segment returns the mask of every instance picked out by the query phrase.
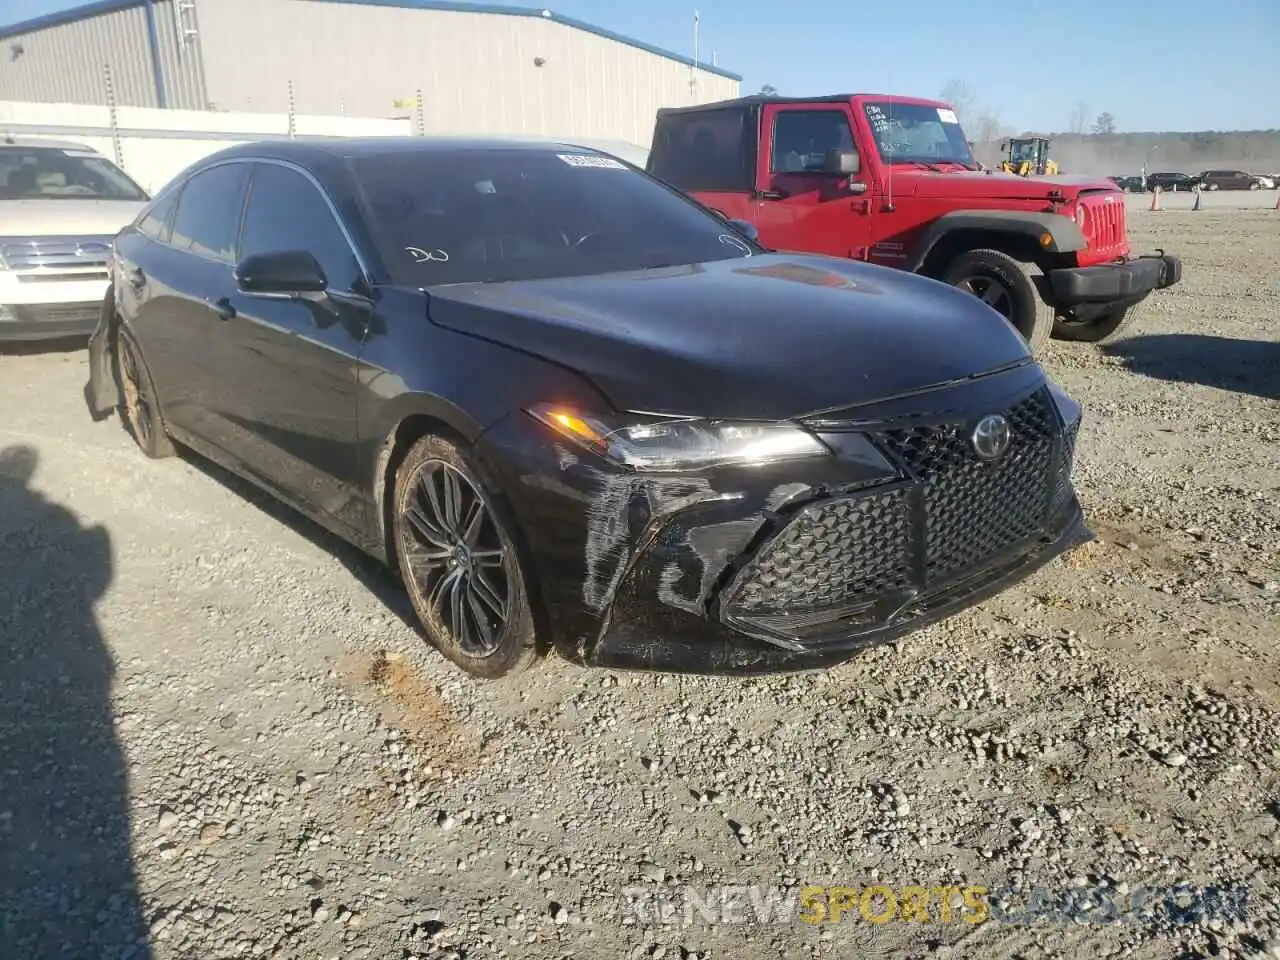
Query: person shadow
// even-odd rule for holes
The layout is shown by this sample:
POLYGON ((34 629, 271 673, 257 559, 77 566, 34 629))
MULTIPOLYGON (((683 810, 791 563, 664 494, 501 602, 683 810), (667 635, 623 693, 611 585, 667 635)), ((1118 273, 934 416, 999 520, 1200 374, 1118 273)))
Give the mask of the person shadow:
POLYGON ((114 728, 111 698, 114 664, 93 610, 113 578, 110 536, 102 526, 87 528, 68 510, 30 487, 39 459, 33 448, 18 446, 0 450, 0 956, 7 960, 44 960, 48 958, 148 960, 152 955, 131 853, 127 762, 114 728))

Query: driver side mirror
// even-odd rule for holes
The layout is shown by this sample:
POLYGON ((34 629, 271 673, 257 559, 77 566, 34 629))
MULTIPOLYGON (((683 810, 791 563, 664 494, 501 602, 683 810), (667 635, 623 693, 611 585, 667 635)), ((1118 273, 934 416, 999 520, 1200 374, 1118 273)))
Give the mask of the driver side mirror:
POLYGON ((239 288, 246 293, 282 296, 323 293, 329 284, 323 270, 313 255, 305 251, 283 251, 251 255, 239 262, 234 273, 239 288))
POLYGON ((759 238, 758 231, 754 224, 746 220, 726 218, 726 222, 737 231, 753 243, 759 243, 759 238))
POLYGON ((860 173, 860 158, 858 152, 833 150, 826 153, 824 168, 824 172, 830 174, 838 176, 852 176, 860 173))

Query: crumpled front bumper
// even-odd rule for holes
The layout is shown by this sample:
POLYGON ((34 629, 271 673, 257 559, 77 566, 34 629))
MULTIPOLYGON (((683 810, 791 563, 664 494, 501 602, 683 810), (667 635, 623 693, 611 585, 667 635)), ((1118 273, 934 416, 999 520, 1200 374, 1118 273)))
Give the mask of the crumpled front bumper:
POLYGON ((1083 304, 1095 304, 1119 302, 1137 302, 1155 290, 1167 288, 1180 282, 1183 273, 1180 257, 1160 252, 1118 262, 1084 267, 1050 270, 1047 276, 1056 306, 1068 307, 1083 304))
POLYGON ((114 373, 112 354, 112 339, 114 335, 114 301, 113 296, 109 291, 102 304, 97 325, 90 337, 88 345, 88 359, 89 371, 84 393, 90 415, 96 422, 105 419, 122 403, 120 388, 114 373))
POLYGON ((663 670, 709 674, 749 675, 822 669, 847 661, 870 647, 886 644, 968 609, 1019 583, 1063 553, 1095 538, 1085 521, 1078 499, 1073 495, 1040 538, 994 557, 933 593, 912 598, 885 621, 868 627, 841 627, 837 624, 812 640, 796 642, 749 635, 728 625, 723 617, 717 622, 655 615, 651 603, 628 610, 624 598, 599 640, 584 661, 590 665, 622 669, 663 670))

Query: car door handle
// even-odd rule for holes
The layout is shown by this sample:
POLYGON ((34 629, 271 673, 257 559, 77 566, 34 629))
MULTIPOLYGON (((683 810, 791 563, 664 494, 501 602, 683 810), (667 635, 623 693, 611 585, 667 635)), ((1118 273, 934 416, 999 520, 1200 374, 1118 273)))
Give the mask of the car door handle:
POLYGON ((761 200, 778 200, 785 199, 788 194, 784 191, 761 191, 758 195, 761 200))
POLYGON ((237 315, 236 308, 227 297, 223 297, 212 303, 213 308, 220 318, 225 321, 232 319, 237 315))

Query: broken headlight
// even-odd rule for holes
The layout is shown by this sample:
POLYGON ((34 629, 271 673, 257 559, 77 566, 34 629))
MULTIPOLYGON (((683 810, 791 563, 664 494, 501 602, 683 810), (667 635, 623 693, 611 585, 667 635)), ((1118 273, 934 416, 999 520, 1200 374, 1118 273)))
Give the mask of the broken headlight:
POLYGON ((1050 379, 1047 386, 1065 426, 1069 428, 1080 421, 1082 414, 1082 407, 1062 388, 1050 379))
POLYGON ((692 469, 732 464, 748 465, 827 455, 830 451, 814 436, 794 424, 774 422, 741 422, 684 418, 660 419, 634 419, 621 423, 550 404, 533 406, 528 411, 533 417, 564 436, 619 464, 638 470, 692 469))

